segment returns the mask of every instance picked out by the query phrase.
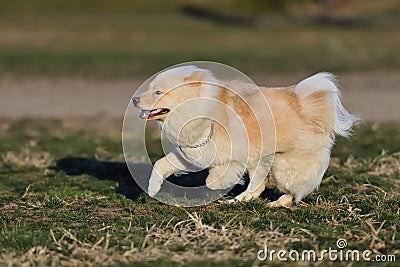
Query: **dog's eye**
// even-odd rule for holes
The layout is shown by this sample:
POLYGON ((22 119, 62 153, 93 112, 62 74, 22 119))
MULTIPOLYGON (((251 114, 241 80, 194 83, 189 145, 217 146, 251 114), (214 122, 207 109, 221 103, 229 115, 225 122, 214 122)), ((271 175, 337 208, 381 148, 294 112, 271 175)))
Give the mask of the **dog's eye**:
POLYGON ((158 90, 156 92, 155 90, 155 95, 159 95, 163 94, 163 92, 158 90))

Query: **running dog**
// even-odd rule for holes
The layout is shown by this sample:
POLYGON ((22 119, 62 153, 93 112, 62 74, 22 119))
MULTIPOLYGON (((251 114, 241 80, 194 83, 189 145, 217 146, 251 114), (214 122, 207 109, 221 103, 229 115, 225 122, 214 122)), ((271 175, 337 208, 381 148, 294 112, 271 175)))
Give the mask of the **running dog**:
POLYGON ((267 176, 271 171, 279 190, 285 193, 278 200, 268 203, 269 207, 288 207, 299 201, 319 186, 329 163, 331 149, 336 135, 349 137, 354 123, 358 120, 357 116, 351 114, 341 105, 340 92, 331 73, 319 73, 304 80, 296 85, 276 88, 260 87, 247 82, 218 80, 210 70, 191 65, 169 69, 157 75, 150 84, 147 91, 133 98, 134 106, 141 109, 139 117, 146 120, 158 120, 163 132, 176 148, 155 163, 149 182, 148 192, 152 197, 159 191, 165 178, 175 173, 195 168, 200 169, 208 168, 209 174, 206 180, 207 187, 214 190, 231 187, 240 181, 245 171, 249 174, 250 182, 246 190, 233 199, 239 201, 250 200, 259 197, 265 188, 267 176))

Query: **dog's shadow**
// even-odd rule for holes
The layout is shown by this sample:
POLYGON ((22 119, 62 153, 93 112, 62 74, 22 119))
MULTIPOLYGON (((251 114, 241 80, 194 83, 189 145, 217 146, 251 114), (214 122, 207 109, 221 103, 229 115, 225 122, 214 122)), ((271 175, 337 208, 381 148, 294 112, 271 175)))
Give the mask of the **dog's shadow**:
MULTIPOLYGON (((68 175, 78 175, 87 174, 95 177, 101 180, 109 180, 118 182, 117 192, 134 201, 141 195, 144 191, 132 177, 127 165, 125 162, 118 162, 102 161, 88 158, 72 157, 66 157, 56 161, 56 165, 52 168, 56 171, 61 171, 68 175)), ((172 184, 187 187, 196 187, 205 185, 205 180, 208 174, 207 170, 180 175, 179 177, 172 175, 166 179, 170 182, 163 185, 163 191, 173 190, 173 188, 168 188, 168 184, 172 184)), ((148 179, 152 169, 152 164, 144 164, 139 163, 130 165, 130 167, 135 169, 136 175, 140 175, 142 179, 148 179)), ((244 183, 243 185, 237 184, 227 194, 228 197, 233 197, 239 194, 245 190, 249 182, 249 178, 247 174, 243 177, 244 183)), ((274 190, 266 189, 261 195, 260 197, 265 199, 274 200, 278 199, 279 195, 274 190)))

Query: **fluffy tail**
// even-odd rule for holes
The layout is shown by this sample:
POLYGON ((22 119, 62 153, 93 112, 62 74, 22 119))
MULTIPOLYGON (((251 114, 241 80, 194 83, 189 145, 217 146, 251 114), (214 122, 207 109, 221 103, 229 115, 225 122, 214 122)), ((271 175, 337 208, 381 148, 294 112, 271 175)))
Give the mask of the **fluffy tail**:
POLYGON ((350 114, 343 106, 340 100, 340 91, 337 86, 335 77, 329 73, 322 72, 305 79, 295 86, 295 92, 299 97, 302 108, 303 114, 322 130, 329 130, 336 134, 346 137, 350 136, 352 132, 352 127, 355 122, 359 120, 357 116, 350 114))

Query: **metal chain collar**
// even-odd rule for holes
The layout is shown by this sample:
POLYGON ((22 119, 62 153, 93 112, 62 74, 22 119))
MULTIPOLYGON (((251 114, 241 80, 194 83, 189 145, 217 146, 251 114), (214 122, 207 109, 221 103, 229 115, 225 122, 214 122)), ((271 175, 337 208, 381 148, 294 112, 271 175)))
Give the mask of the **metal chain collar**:
POLYGON ((194 145, 180 146, 178 147, 182 147, 197 148, 205 146, 211 139, 212 136, 214 132, 214 120, 212 120, 211 123, 210 131, 206 139, 204 139, 201 143, 194 145))

